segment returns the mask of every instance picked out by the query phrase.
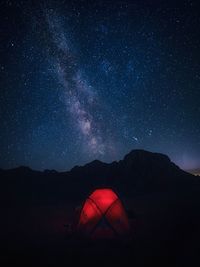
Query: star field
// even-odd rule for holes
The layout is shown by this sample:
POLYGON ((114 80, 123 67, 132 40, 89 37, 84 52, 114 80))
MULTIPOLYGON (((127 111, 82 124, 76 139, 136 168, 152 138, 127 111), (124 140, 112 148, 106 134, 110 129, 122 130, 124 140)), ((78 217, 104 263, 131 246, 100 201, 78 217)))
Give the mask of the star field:
POLYGON ((37 4, 32 1, 1 1, 0 56, 0 168, 11 168, 21 165, 27 165, 34 169, 47 169, 67 170, 74 166, 96 159, 108 162, 120 159, 131 150, 140 148, 167 154, 176 164, 185 169, 196 168, 200 166, 200 29, 200 8, 197 1, 183 1, 176 3, 165 1, 128 1, 43 1, 37 4))

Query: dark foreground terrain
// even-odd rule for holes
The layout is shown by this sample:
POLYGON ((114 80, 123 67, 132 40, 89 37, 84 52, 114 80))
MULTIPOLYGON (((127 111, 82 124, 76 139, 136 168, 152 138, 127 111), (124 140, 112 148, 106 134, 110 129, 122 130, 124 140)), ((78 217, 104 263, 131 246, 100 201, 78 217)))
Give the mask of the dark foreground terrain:
POLYGON ((200 181, 198 176, 194 176, 181 170, 164 155, 139 150, 135 150, 125 156, 123 160, 109 164, 98 161, 91 162, 82 167, 75 167, 69 172, 60 173, 53 171, 36 172, 26 167, 9 170, 0 170, 1 218, 0 228, 1 266, 19 265, 34 266, 81 266, 85 265, 124 266, 200 266, 199 248, 200 232, 200 181), (95 242, 83 241, 68 237, 64 225, 73 221, 75 208, 82 204, 85 198, 96 187, 112 187, 120 196, 129 214, 132 227, 132 232, 129 240, 122 242, 112 241, 108 242, 95 242))

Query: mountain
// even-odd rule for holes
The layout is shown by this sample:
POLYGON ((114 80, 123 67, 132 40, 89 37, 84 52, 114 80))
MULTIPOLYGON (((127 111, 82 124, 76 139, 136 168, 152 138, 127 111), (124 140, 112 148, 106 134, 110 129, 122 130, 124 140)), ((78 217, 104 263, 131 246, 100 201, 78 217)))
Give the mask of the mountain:
POLYGON ((11 204, 20 202, 21 204, 26 203, 54 203, 71 199, 82 199, 93 189, 100 186, 106 186, 114 188, 119 194, 125 197, 131 197, 138 195, 155 192, 178 191, 197 190, 200 186, 198 178, 182 170, 172 162, 166 155, 140 150, 133 150, 118 162, 106 163, 96 160, 89 163, 83 166, 76 166, 69 171, 65 172, 59 172, 47 170, 42 172, 33 170, 27 167, 23 167, 7 170, 0 170, 1 197, 4 199, 4 203, 11 204))
POLYGON ((64 224, 73 222, 74 215, 76 207, 81 205, 88 194, 97 187, 111 187, 116 191, 123 202, 130 220, 134 234, 132 242, 128 246, 116 248, 116 246, 103 250, 87 247, 88 251, 93 255, 92 264, 101 258, 109 258, 111 267, 115 259, 124 266, 199 266, 200 212, 200 178, 182 170, 172 162, 166 155, 140 150, 133 150, 118 162, 106 163, 96 160, 82 166, 76 166, 69 171, 63 172, 58 172, 54 170, 36 171, 24 166, 18 168, 7 170, 0 169, 0 187, 1 209, 0 232, 1 240, 0 244, 7 263, 12 259, 16 262, 24 263, 31 262, 35 259, 33 266, 52 266, 52 260, 58 266, 75 265, 75 260, 88 261, 88 252, 82 247, 78 247, 69 241, 68 243, 64 242, 65 231, 64 224), (135 218, 133 223, 131 217, 135 218), (194 265, 197 261, 199 265, 194 265))

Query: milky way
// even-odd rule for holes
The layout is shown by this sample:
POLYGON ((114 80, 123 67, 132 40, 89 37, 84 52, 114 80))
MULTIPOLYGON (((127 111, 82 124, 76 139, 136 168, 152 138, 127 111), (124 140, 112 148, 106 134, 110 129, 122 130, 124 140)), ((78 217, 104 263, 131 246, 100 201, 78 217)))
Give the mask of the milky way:
POLYGON ((83 138, 83 144, 87 152, 91 153, 96 156, 105 154, 105 144, 102 139, 100 126, 95 122, 95 119, 91 111, 97 107, 95 107, 98 103, 98 96, 86 79, 84 79, 82 72, 83 72, 79 65, 78 61, 77 56, 70 46, 68 41, 65 35, 66 34, 60 24, 58 16, 51 16, 47 12, 46 15, 48 26, 53 42, 54 42, 53 51, 55 62, 55 66, 59 81, 62 85, 64 89, 65 102, 75 124, 78 128, 83 138))
POLYGON ((67 170, 76 165, 81 165, 96 159, 108 162, 121 159, 127 153, 134 149, 143 149, 166 154, 177 164, 184 169, 198 168, 200 164, 200 51, 200 10, 197 1, 187 0, 172 3, 168 1, 130 1, 126 0, 104 1, 70 1, 66 0, 48 1, 10 0, 0 2, 1 23, 0 66, 0 168, 12 168, 21 165, 29 166, 35 169, 47 169, 67 170))

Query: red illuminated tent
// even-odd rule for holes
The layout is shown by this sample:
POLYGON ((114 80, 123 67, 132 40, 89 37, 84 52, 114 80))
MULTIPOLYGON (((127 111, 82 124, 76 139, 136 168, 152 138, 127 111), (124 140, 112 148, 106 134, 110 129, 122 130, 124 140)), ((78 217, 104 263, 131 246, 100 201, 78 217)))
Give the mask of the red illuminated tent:
POLYGON ((111 189, 97 189, 91 193, 85 201, 80 212, 79 220, 77 225, 77 229, 78 233, 85 237, 94 238, 119 238, 124 237, 128 234, 129 230, 129 223, 127 215, 121 201, 115 192, 111 189))

